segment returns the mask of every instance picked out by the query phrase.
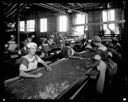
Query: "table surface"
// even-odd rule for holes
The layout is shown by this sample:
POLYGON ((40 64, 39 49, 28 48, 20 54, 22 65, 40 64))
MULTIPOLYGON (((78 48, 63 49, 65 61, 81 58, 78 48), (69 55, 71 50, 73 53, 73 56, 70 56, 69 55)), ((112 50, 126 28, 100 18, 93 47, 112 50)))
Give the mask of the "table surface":
POLYGON ((5 87, 6 92, 12 95, 10 98, 15 99, 54 99, 61 94, 66 90, 67 90, 75 84, 73 83, 75 83, 83 77, 83 75, 90 69, 86 67, 86 63, 88 61, 85 59, 62 59, 50 65, 52 69, 51 71, 48 71, 43 68, 42 69, 40 72, 43 74, 40 78, 22 78, 13 82, 7 84, 5 87))

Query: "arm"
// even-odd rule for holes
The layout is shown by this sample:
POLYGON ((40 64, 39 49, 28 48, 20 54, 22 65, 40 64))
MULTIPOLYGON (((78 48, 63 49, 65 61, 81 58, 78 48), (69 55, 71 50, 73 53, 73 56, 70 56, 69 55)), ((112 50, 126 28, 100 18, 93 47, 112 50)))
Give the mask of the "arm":
POLYGON ((31 74, 27 73, 22 69, 26 69, 27 67, 22 64, 20 66, 19 72, 19 76, 24 77, 28 77, 37 78, 41 76, 42 74, 41 73, 35 74, 31 74))
POLYGON ((38 57, 38 62, 39 62, 44 65, 44 66, 48 71, 52 69, 47 65, 47 63, 38 57))
POLYGON ((68 57, 71 58, 75 58, 82 59, 82 57, 76 56, 74 55, 75 53, 75 51, 73 55, 72 54, 70 49, 68 49, 68 57))
POLYGON ((89 64, 85 66, 88 67, 94 67, 98 65, 99 65, 100 61, 98 60, 96 60, 93 64, 89 64))
POLYGON ((96 55, 94 56, 95 62, 93 63, 86 66, 88 67, 93 67, 99 65, 101 58, 101 56, 100 55, 96 55))
POLYGON ((69 58, 75 58, 82 59, 82 57, 77 56, 69 55, 69 58))

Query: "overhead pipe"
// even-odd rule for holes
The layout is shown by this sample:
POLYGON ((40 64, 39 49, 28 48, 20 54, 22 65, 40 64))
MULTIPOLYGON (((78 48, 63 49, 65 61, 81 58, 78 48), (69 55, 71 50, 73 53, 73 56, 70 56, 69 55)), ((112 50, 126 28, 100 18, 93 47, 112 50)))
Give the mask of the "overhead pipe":
POLYGON ((59 11, 60 12, 66 13, 64 12, 66 11, 53 7, 52 8, 50 4, 50 6, 42 3, 41 4, 41 5, 46 6, 49 8, 50 7, 52 11, 52 9, 54 9, 59 11))
MULTIPOLYGON (((51 3, 47 3, 47 5, 49 5, 58 9, 60 9, 60 7, 56 5, 55 5, 55 3, 53 4, 53 3, 51 4, 51 3)), ((57 4, 57 3, 56 4, 57 4)), ((62 10, 62 9, 61 9, 62 10)))
POLYGON ((67 3, 70 5, 74 6, 74 3, 67 3))
POLYGON ((60 7, 70 10, 80 13, 86 13, 78 10, 73 9, 60 5, 59 4, 60 7))
POLYGON ((78 3, 76 3, 77 5, 83 8, 85 7, 81 4, 79 3, 78 3))
MULTIPOLYGON (((61 8, 70 10, 78 12, 83 13, 83 12, 77 10, 71 9, 67 7, 63 6, 59 4, 58 4, 60 8, 61 6, 61 8)), ((59 7, 58 6, 56 6, 54 5, 55 7, 59 7)), ((50 3, 49 5, 51 5, 50 3)), ((52 6, 53 6, 53 5, 52 5, 52 6)))
POLYGON ((32 3, 35 5, 43 7, 51 10, 56 11, 63 13, 64 13, 66 12, 59 9, 52 7, 42 3, 32 3))

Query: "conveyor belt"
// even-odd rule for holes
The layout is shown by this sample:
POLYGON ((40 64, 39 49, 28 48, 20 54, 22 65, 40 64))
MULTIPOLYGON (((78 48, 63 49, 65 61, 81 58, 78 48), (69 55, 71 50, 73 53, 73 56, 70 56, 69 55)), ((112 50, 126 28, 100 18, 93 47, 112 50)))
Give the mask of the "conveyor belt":
POLYGON ((51 63, 52 70, 53 71, 49 72, 44 69, 40 71, 44 75, 41 77, 36 79, 32 78, 28 78, 24 79, 23 78, 7 84, 6 83, 5 88, 6 92, 13 95, 15 97, 10 97, 8 98, 15 99, 53 99, 57 97, 58 95, 63 94, 64 91, 71 87, 72 87, 77 84, 81 84, 79 83, 86 79, 85 74, 89 70, 84 64, 84 60, 82 63, 82 60, 78 59, 64 59, 59 61, 58 61, 52 64, 51 63), (51 88, 51 90, 48 90, 48 88, 51 88), (53 91, 53 95, 52 93, 53 91))

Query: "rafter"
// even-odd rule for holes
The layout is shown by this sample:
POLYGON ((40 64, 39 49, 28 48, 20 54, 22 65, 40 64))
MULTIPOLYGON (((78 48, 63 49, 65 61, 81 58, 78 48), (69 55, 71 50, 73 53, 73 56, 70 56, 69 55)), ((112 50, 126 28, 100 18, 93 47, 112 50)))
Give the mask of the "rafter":
POLYGON ((59 6, 68 10, 72 10, 72 11, 80 13, 84 13, 84 12, 74 9, 72 9, 68 7, 62 6, 64 5, 59 4, 59 6))
POLYGON ((48 5, 47 4, 39 3, 32 3, 35 5, 45 8, 49 9, 53 11, 64 13, 66 12, 62 10, 48 5))
MULTIPOLYGON (((8 17, 15 13, 17 9, 18 8, 14 7, 16 8, 5 17, 8 17)), ((20 5, 20 11, 27 5, 23 3, 22 3, 20 5)))

